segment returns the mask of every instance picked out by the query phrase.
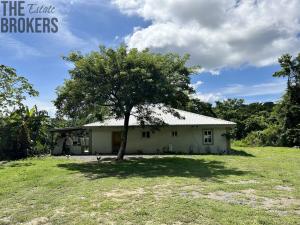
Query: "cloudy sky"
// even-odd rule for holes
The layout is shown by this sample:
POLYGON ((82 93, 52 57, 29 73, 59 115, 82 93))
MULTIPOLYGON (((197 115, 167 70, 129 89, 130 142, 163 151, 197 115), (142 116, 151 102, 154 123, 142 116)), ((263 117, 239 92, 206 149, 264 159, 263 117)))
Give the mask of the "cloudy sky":
MULTIPOLYGON (((0 34, 0 63, 16 68, 18 73, 28 78, 40 92, 40 97, 28 100, 29 105, 37 104, 41 109, 46 109, 53 114, 55 110, 51 102, 55 97, 55 88, 63 83, 64 79, 68 78, 68 70, 70 66, 60 58, 73 50, 85 52, 96 49, 100 43, 114 48, 124 41, 130 48, 149 48, 155 52, 176 52, 180 54, 189 53, 191 57, 190 64, 202 66, 201 73, 192 77, 192 81, 197 93, 197 97, 205 101, 211 102, 228 98, 245 98, 247 102, 262 101, 278 101, 286 86, 284 80, 272 77, 273 73, 279 69, 277 58, 284 53, 296 54, 300 49, 300 0, 146 0, 75 0, 71 1, 55 0, 42 1, 46 4, 50 4, 56 7, 55 16, 59 17, 59 32, 55 34, 0 34)), ((35 1, 27 0, 26 4, 35 1)))

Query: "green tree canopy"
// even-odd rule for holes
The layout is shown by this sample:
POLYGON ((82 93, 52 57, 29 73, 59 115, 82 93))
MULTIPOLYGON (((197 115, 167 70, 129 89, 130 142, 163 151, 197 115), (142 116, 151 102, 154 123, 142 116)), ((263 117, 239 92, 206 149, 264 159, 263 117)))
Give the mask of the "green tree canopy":
POLYGON ((196 98, 191 98, 185 107, 181 108, 179 107, 181 106, 173 106, 175 107, 179 109, 180 109, 191 112, 207 116, 216 117, 216 115, 213 110, 212 104, 211 103, 203 102, 200 100, 196 98))
POLYGON ((262 130, 266 128, 271 119, 271 113, 275 104, 271 102, 261 103, 257 103, 245 104, 243 99, 229 99, 222 101, 217 101, 214 110, 217 116, 223 119, 238 123, 236 127, 233 131, 232 136, 239 140, 246 137, 250 133, 254 131, 262 130))
POLYGON ((276 109, 276 113, 280 119, 282 130, 281 136, 282 144, 286 146, 293 146, 295 145, 300 146, 300 54, 294 58, 291 55, 287 54, 279 58, 279 63, 281 67, 281 70, 273 74, 274 77, 285 77, 288 79, 287 90, 280 104, 276 109))
POLYGON ((15 69, 2 65, 0 65, 0 116, 9 111, 18 108, 22 105, 22 101, 26 99, 26 95, 32 96, 36 96, 39 94, 38 93, 28 81, 26 78, 17 75, 15 69))
POLYGON ((141 122, 145 120, 152 120, 151 112, 147 106, 153 104, 163 104, 167 106, 180 106, 184 107, 189 101, 189 96, 194 90, 190 87, 190 75, 195 70, 186 66, 188 56, 181 57, 176 54, 159 54, 151 53, 148 49, 141 51, 134 49, 128 49, 122 44, 118 49, 114 49, 102 47, 96 52, 92 52, 86 55, 79 53, 72 53, 65 59, 73 63, 75 67, 70 71, 71 79, 66 81, 62 87, 58 88, 57 92, 58 96, 55 102, 59 114, 71 117, 81 116, 84 114, 94 113, 102 107, 106 107, 112 116, 124 119, 124 124, 121 147, 118 154, 118 160, 123 159, 126 148, 129 121, 133 108, 137 108, 137 117, 141 122))

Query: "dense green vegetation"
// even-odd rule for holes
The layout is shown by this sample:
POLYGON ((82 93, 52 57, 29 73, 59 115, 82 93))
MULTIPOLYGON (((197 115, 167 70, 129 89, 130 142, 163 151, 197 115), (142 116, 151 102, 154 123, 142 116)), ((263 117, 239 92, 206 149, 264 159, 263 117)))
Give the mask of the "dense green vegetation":
POLYGON ((34 90, 33 86, 23 77, 17 75, 15 70, 9 67, 0 64, 0 160, 4 158, 18 159, 37 154, 41 154, 48 151, 50 139, 48 135, 48 129, 50 121, 46 111, 40 111, 35 107, 30 109, 22 103, 26 96, 37 96, 38 92, 34 90))
POLYGON ((119 163, 107 159, 98 164, 95 156, 93 163, 82 161, 68 160, 64 157, 60 158, 39 158, 0 164, 0 224, 18 224, 22 223, 35 224, 190 224, 221 224, 225 225, 238 224, 299 224, 300 216, 299 212, 300 202, 300 151, 296 149, 268 147, 258 148, 236 148, 235 155, 221 156, 167 156, 163 158, 155 158, 133 159, 119 163))
POLYGON ((274 111, 279 106, 272 102, 262 103, 257 103, 245 104, 243 99, 228 99, 228 100, 216 102, 216 105, 213 109, 217 117, 227 120, 235 122, 237 124, 235 128, 232 132, 232 137, 236 140, 243 140, 244 144, 247 142, 247 144, 270 145, 276 145, 276 143, 273 143, 272 140, 266 140, 262 143, 258 141, 251 138, 252 142, 248 142, 249 138, 255 134, 260 133, 265 130, 273 127, 275 134, 277 133, 278 119, 279 119, 274 111))
POLYGON ((245 105, 242 99, 232 99, 221 102, 217 102, 214 111, 218 117, 236 122, 237 126, 233 133, 233 137, 238 140, 242 140, 240 144, 246 145, 271 146, 300 146, 300 54, 294 59, 289 55, 283 55, 279 60, 282 69, 273 75, 275 77, 287 77, 287 89, 281 100, 276 105, 273 103, 256 103, 245 105))

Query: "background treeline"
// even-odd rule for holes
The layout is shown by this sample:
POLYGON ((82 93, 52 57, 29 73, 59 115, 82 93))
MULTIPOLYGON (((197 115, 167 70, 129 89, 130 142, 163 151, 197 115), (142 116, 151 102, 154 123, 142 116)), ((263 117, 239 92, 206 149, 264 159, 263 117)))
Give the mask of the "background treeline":
POLYGON ((234 134, 235 139, 242 140, 242 144, 251 145, 261 145, 282 146, 286 146, 290 147, 295 146, 300 146, 300 54, 294 59, 289 55, 284 55, 279 58, 279 63, 282 69, 273 75, 275 77, 283 77, 287 79, 287 87, 285 92, 278 104, 272 106, 268 103, 262 104, 251 104, 244 107, 241 101, 233 101, 232 107, 227 108, 226 112, 222 112, 222 107, 224 103, 217 103, 215 111, 219 117, 224 118, 236 110, 237 112, 232 120, 237 122, 238 125, 234 134))
POLYGON ((237 140, 236 143, 242 145, 269 146, 286 146, 291 147, 296 146, 300 146, 300 54, 294 59, 289 55, 284 55, 278 59, 281 67, 281 70, 272 75, 275 77, 283 77, 287 79, 287 87, 285 92, 280 101, 276 103, 271 102, 246 104, 243 99, 231 99, 216 102, 214 108, 211 104, 201 102, 198 100, 192 100, 186 109, 193 112, 216 117, 235 122, 237 124, 236 128, 232 131, 231 136, 233 139, 237 140))
POLYGON ((245 104, 244 99, 230 99, 222 101, 217 101, 213 107, 213 104, 193 101, 193 105, 197 103, 198 107, 193 106, 187 110, 197 113, 203 112, 204 115, 220 118, 234 122, 237 124, 230 134, 231 138, 235 140, 235 144, 245 146, 249 145, 254 146, 294 146, 299 144, 299 135, 288 140, 286 140, 286 136, 283 136, 284 130, 282 119, 282 112, 283 102, 276 103, 272 102, 245 104), (204 108, 208 110, 202 109, 201 105, 205 105, 204 108))

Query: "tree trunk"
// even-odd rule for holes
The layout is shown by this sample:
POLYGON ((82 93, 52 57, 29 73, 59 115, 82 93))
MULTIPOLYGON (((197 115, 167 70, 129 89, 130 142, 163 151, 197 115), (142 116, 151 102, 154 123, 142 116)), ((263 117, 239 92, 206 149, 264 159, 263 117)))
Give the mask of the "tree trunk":
POLYGON ((125 113, 124 124, 123 130, 122 132, 121 145, 118 153, 117 160, 118 161, 120 161, 124 159, 124 156, 126 151, 127 141, 128 131, 129 125, 130 113, 125 113))

